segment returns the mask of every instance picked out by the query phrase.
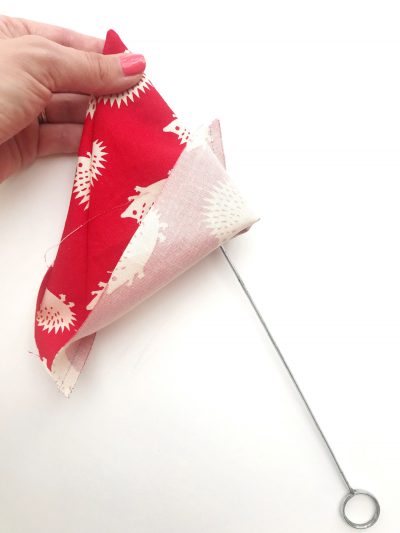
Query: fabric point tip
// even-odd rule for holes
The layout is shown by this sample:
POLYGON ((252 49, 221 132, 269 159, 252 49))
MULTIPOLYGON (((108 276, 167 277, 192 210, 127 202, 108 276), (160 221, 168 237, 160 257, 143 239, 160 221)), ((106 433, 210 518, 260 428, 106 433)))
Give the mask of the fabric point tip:
POLYGON ((128 49, 127 48, 117 33, 112 28, 107 31, 105 43, 103 50, 103 54, 110 54, 121 53, 128 49))

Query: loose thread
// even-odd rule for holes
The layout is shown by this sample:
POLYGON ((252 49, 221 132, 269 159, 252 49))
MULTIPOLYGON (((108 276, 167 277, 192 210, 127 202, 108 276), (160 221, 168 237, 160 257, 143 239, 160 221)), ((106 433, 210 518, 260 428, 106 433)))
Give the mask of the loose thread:
POLYGON ((29 350, 28 349, 28 354, 35 356, 39 358, 40 358, 40 355, 36 353, 29 350))
POLYGON ((45 252, 44 257, 44 261, 48 269, 53 264, 48 264, 47 259, 47 255, 49 251, 56 247, 58 247, 66 240, 70 237, 76 232, 86 226, 90 222, 99 217, 109 213, 121 207, 124 207, 132 202, 129 200, 125 202, 117 205, 90 218, 84 223, 80 225, 65 236, 62 240, 55 244, 49 247, 45 252))

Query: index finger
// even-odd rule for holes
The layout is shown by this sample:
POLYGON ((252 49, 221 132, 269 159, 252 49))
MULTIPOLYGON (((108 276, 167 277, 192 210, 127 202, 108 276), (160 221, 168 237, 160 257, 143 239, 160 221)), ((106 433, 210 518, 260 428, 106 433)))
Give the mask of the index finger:
POLYGON ((83 34, 63 27, 42 23, 21 18, 14 18, 13 21, 15 22, 16 28, 20 36, 28 34, 33 35, 39 35, 62 45, 84 51, 91 51, 99 53, 102 53, 105 40, 83 34))

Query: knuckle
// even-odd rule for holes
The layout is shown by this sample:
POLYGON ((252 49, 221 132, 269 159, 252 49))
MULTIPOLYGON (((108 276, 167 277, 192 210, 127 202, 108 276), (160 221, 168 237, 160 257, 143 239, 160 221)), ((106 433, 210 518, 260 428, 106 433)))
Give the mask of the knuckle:
POLYGON ((51 41, 43 37, 36 35, 25 35, 18 38, 20 45, 18 51, 17 49, 18 54, 24 62, 28 62, 37 61, 46 62, 52 57, 53 53, 53 49, 51 41))
POLYGON ((98 81, 102 84, 107 83, 110 78, 110 69, 108 63, 102 55, 91 52, 87 52, 87 59, 89 67, 89 71, 93 72, 98 81))
POLYGON ((20 35, 18 25, 19 27, 19 19, 12 18, 12 17, 0 14, 0 33, 1 37, 12 38, 18 35, 20 35))
POLYGON ((58 62, 55 59, 56 50, 52 42, 45 38, 37 35, 25 35, 15 39, 15 45, 12 52, 12 59, 17 68, 21 69, 46 86, 52 87, 52 75, 55 69, 54 65, 58 62))
POLYGON ((3 30, 7 30, 11 26, 12 18, 5 15, 0 15, 0 29, 3 30))
POLYGON ((41 36, 37 35, 24 35, 20 37, 21 42, 27 47, 37 49, 47 48, 50 42, 45 38, 41 36))

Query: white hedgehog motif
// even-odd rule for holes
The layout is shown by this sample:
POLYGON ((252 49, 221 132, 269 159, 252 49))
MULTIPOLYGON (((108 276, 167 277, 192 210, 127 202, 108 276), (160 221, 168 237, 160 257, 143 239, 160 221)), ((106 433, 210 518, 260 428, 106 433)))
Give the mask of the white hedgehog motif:
POLYGON ((98 302, 107 284, 104 282, 99 282, 98 285, 98 290, 92 291, 91 292, 91 296, 92 294, 93 298, 86 307, 87 310, 93 310, 95 306, 98 302))
POLYGON ((238 231, 237 229, 245 219, 250 220, 252 216, 243 198, 239 192, 228 180, 224 179, 216 183, 210 193, 210 195, 206 200, 207 203, 204 210, 207 227, 211 229, 211 234, 217 238, 221 243, 233 237, 238 231))
POLYGON ((191 133, 183 124, 180 119, 174 118, 168 125, 163 128, 163 131, 167 133, 171 133, 176 134, 181 144, 186 144, 186 150, 192 150, 196 148, 204 145, 211 140, 208 126, 202 126, 197 129, 191 133))
POLYGON ((121 214, 121 218, 133 218, 140 224, 152 206, 162 189, 167 179, 162 179, 146 187, 136 186, 135 191, 139 194, 127 198, 131 203, 125 211, 121 214))
POLYGON ((92 95, 90 98, 86 112, 86 116, 90 115, 90 116, 92 120, 96 109, 97 104, 97 100, 96 96, 92 95))
POLYGON ((60 294, 59 298, 46 288, 45 293, 36 316, 37 324, 49 333, 53 331, 57 334, 59 331, 64 332, 65 329, 70 330, 70 327, 76 319, 76 315, 71 309, 75 304, 71 302, 67 303, 65 294, 60 294))
POLYGON ((98 96, 97 101, 99 102, 103 101, 105 105, 109 103, 112 108, 115 102, 120 109, 122 102, 128 107, 129 101, 134 102, 135 98, 138 99, 141 97, 141 92, 144 93, 149 90, 152 84, 145 74, 143 75, 140 81, 134 86, 121 93, 98 96))
POLYGON ((180 119, 176 118, 171 121, 168 125, 163 128, 163 132, 172 133, 178 136, 181 145, 182 144, 187 143, 190 139, 190 133, 188 129, 184 126, 180 119))
POLYGON ((84 204, 84 210, 88 210, 90 199, 90 191, 101 174, 101 169, 105 168, 103 164, 105 160, 104 156, 107 154, 105 147, 100 140, 95 140, 92 145, 92 151, 83 156, 78 156, 78 158, 73 189, 73 193, 76 199, 80 199, 79 205, 84 204))
POLYGON ((156 209, 151 209, 146 216, 124 251, 111 276, 106 289, 106 293, 110 294, 123 285, 131 286, 136 276, 140 279, 144 277, 144 269, 153 252, 158 241, 163 242, 166 236, 161 231, 167 227, 167 224, 160 221, 160 215, 156 209))

